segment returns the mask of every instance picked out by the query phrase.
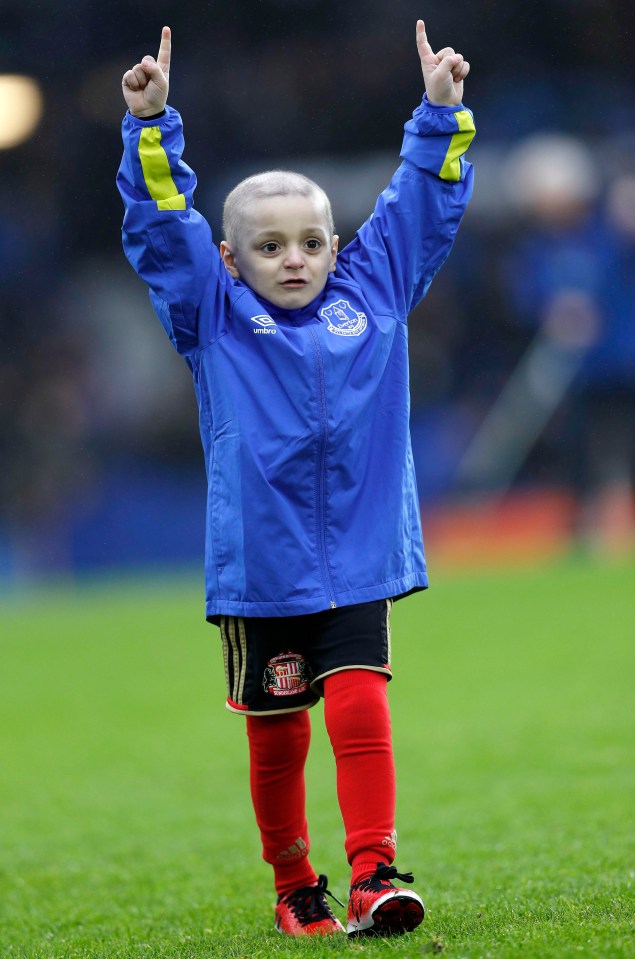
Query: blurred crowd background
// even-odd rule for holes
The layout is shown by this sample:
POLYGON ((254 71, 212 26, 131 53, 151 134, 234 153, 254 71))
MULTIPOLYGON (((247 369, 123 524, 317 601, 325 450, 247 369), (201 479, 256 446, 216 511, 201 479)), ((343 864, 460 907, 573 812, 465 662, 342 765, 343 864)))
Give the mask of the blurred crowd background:
POLYGON ((412 433, 423 510, 459 503, 500 501, 524 490, 565 490, 576 503, 571 532, 577 540, 618 548, 632 544, 635 443, 635 83, 631 67, 635 11, 617 0, 541 0, 528 4, 384 0, 238 0, 233 4, 197 2, 4 0, 0 8, 0 74, 33 78, 41 94, 42 112, 31 136, 0 151, 0 582, 13 585, 41 575, 149 563, 201 561, 205 483, 194 396, 188 369, 171 348, 151 310, 145 289, 125 261, 120 245, 121 204, 114 182, 120 156, 121 74, 146 53, 156 54, 162 24, 174 30, 170 103, 186 118, 186 159, 199 175, 197 203, 219 237, 222 198, 240 177, 274 165, 298 169, 317 179, 331 196, 341 244, 350 239, 397 164, 403 125, 421 98, 422 83, 414 41, 415 20, 424 16, 433 48, 451 44, 473 64, 464 102, 476 113, 477 137, 468 157, 476 167, 476 193, 453 252, 411 322, 412 433))

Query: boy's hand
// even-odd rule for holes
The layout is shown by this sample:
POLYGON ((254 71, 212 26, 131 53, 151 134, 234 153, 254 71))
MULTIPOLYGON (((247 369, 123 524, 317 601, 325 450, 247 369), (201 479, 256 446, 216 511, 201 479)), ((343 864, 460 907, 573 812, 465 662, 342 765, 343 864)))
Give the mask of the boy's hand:
POLYGON ((131 114, 141 118, 154 115, 161 112, 165 107, 168 95, 171 48, 171 30, 167 26, 162 29, 161 41, 157 60, 148 55, 139 63, 125 73, 122 80, 122 91, 131 114))
POLYGON ((424 21, 418 19, 416 27, 416 39, 427 96, 430 102, 438 105, 455 106, 461 103, 463 95, 463 82, 469 73, 470 65, 462 56, 449 47, 444 48, 435 55, 427 39, 424 21))

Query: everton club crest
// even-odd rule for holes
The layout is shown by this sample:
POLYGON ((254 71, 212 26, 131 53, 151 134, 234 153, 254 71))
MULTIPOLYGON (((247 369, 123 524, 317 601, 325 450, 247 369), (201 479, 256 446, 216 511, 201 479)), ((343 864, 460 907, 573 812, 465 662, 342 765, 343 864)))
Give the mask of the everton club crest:
POLYGON ((347 336, 358 336, 366 329, 367 323, 366 315, 353 309, 348 301, 341 299, 320 310, 320 314, 327 322, 328 331, 338 335, 347 336))

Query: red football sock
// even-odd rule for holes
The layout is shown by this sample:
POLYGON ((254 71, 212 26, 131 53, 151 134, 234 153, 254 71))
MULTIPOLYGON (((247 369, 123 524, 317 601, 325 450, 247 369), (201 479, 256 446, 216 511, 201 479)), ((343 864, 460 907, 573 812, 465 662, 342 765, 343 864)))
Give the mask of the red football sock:
POLYGON ((305 786, 304 769, 310 741, 310 719, 306 710, 272 716, 247 717, 247 732, 250 750, 250 782, 252 799, 257 821, 261 834, 264 860, 273 865, 275 886, 278 895, 285 895, 297 888, 317 883, 317 876, 309 861, 309 838, 305 810, 305 786))
POLYGON ((360 669, 342 671, 327 677, 324 682, 325 720, 336 760, 338 797, 345 828, 345 846, 348 860, 352 867, 352 884, 371 875, 379 862, 391 864, 395 855, 396 834, 394 828, 396 788, 390 717, 387 695, 387 676, 381 673, 360 669))

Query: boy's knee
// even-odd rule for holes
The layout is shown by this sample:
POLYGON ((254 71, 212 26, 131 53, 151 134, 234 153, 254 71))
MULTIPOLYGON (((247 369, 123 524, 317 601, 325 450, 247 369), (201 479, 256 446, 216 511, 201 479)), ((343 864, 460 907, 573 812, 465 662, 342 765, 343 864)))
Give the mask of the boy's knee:
POLYGON ((296 759, 308 753, 311 735, 310 717, 307 710, 274 715, 246 717, 246 730, 251 749, 283 754, 288 761, 289 758, 296 759))
POLYGON ((386 673, 364 668, 343 669, 324 678, 324 692, 325 704, 332 696, 345 697, 353 704, 369 696, 387 697, 387 689, 388 677, 386 673))
POLYGON ((342 671, 326 678, 324 682, 325 720, 328 734, 334 749, 338 752, 343 748, 355 751, 364 750, 370 742, 376 747, 379 739, 390 745, 390 718, 387 695, 388 676, 375 671, 359 669, 342 671))

